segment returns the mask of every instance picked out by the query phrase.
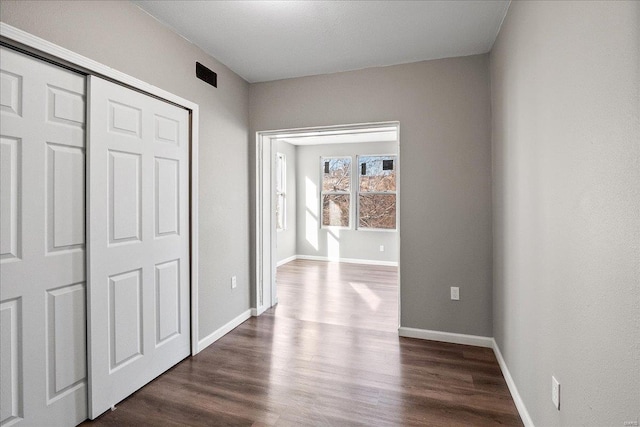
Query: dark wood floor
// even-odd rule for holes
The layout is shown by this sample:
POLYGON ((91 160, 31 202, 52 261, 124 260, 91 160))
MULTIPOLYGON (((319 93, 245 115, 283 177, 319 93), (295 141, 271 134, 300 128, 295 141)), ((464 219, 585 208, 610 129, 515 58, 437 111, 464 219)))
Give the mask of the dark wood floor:
POLYGON ((397 268, 297 260, 278 268, 278 305, 258 318, 252 318, 194 357, 185 360, 118 405, 116 410, 107 413, 88 425, 120 425, 299 426, 453 426, 523 425, 491 349, 397 337, 397 268))

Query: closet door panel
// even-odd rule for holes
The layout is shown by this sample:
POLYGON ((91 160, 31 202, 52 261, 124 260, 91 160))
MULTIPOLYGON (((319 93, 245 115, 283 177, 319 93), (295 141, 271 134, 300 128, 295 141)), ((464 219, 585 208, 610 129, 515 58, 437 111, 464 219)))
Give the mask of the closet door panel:
POLYGON ((89 297, 90 417, 94 418, 122 400, 190 354, 189 283, 189 178, 188 111, 104 80, 91 76, 89 80, 89 222, 89 297))
POLYGON ((0 389, 0 421, 1 425, 75 425, 87 418, 85 259, 85 106, 86 80, 83 76, 2 47, 0 53, 0 351, 0 374, 2 378, 0 389))

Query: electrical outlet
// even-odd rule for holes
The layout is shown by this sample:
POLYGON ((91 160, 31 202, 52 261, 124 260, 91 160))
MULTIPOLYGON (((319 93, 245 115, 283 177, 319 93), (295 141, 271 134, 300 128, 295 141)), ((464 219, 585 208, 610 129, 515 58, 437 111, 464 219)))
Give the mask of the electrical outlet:
POLYGON ((451 300, 459 300, 460 298, 459 287, 451 287, 451 300))
POLYGON ((231 279, 231 288, 234 289, 235 289, 237 285, 237 281, 236 276, 232 276, 231 279))
POLYGON ((556 409, 560 410, 560 384, 554 376, 552 376, 552 402, 553 402, 556 409))
POLYGON ((384 249, 384 245, 380 245, 379 250, 381 251, 379 252, 384 252, 385 248, 384 249))

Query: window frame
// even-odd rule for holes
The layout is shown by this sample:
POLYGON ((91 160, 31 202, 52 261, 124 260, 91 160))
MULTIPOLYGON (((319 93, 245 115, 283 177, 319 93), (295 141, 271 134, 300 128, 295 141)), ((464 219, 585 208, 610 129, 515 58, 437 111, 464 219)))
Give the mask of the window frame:
POLYGON ((276 207, 279 205, 280 197, 282 197, 283 203, 283 208, 281 213, 282 217, 282 226, 280 229, 278 222, 278 210, 276 210, 275 220, 276 224, 276 231, 286 231, 287 227, 287 174, 286 167, 287 169, 286 154, 278 152, 276 154, 276 163, 275 168, 276 178, 275 182, 276 192, 276 207), (278 188, 278 162, 281 162, 280 177, 281 188, 278 188))
POLYGON ((320 190, 319 205, 319 219, 320 229, 341 230, 350 230, 352 227, 354 217, 353 210, 353 187, 354 183, 353 178, 353 155, 334 155, 332 156, 321 156, 319 166, 319 184, 318 186, 320 190), (331 159, 349 159, 350 163, 349 172, 349 191, 324 191, 324 162, 331 159), (349 207, 348 224, 347 226, 339 225, 324 225, 323 216, 323 205, 324 195, 349 195, 349 207))
POLYGON ((363 231, 398 232, 398 181, 399 169, 398 154, 358 154, 356 157, 356 176, 354 177, 356 181, 355 214, 355 230, 359 231, 363 231), (385 192, 377 191, 361 191, 360 186, 360 175, 361 177, 360 160, 361 157, 391 157, 394 161, 394 165, 396 185, 395 191, 389 191, 385 192), (360 226, 360 194, 371 195, 394 195, 395 199, 396 207, 395 211, 396 215, 394 228, 373 228, 360 226))

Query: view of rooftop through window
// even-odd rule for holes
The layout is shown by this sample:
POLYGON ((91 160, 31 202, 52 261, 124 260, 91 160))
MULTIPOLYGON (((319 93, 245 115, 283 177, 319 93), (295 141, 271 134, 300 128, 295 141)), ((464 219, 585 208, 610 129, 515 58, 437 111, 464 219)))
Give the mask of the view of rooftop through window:
MULTIPOLYGON (((388 155, 363 155, 358 157, 358 169, 356 189, 357 210, 358 216, 357 225, 358 229, 373 229, 396 230, 396 179, 397 161, 396 156, 388 155)), ((350 227, 351 198, 352 186, 352 157, 326 157, 321 159, 322 177, 321 197, 322 203, 322 226, 329 226, 350 227)))
POLYGON ((358 156, 359 185, 358 192, 358 227, 374 229, 396 229, 396 156, 358 156))

